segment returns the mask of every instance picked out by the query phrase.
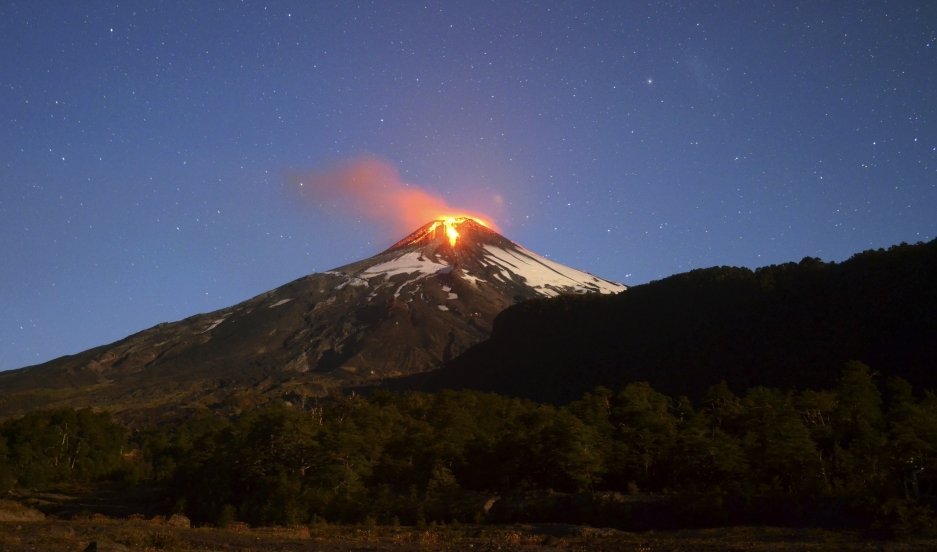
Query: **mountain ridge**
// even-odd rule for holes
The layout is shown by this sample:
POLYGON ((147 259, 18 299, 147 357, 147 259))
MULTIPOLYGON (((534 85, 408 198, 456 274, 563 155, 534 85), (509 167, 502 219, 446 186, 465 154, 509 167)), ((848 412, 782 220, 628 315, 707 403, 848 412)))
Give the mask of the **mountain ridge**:
POLYGON ((291 399, 322 396, 342 387, 435 369, 489 335, 494 316, 509 305, 538 296, 552 296, 564 293, 615 293, 625 287, 559 264, 531 252, 472 218, 456 217, 431 221, 375 256, 321 273, 310 274, 232 306, 169 323, 162 323, 112 343, 30 367, 0 373, 0 415, 25 411, 36 404, 77 406, 108 405, 120 409, 147 409, 163 413, 182 404, 205 404, 236 408, 238 403, 284 397, 291 399))
POLYGON ((863 361, 884 376, 901 376, 916 386, 937 388, 937 278, 937 240, 923 243, 862 252, 841 263, 826 263, 814 258, 756 269, 730 267, 700 269, 629 288, 627 293, 614 296, 563 297, 548 301, 536 300, 509 307, 494 319, 492 337, 474 346, 439 370, 384 383, 389 389, 434 391, 446 388, 479 390, 556 403, 570 401, 597 386, 618 387, 641 380, 670 395, 700 396, 708 387, 725 380, 733 389, 744 390, 758 385, 791 389, 820 388, 834 384, 844 362, 863 361))

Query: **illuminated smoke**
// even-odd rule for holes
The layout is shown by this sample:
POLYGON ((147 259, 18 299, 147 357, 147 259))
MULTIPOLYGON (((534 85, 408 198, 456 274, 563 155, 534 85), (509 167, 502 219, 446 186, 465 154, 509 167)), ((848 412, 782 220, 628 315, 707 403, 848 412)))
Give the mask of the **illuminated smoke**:
POLYGON ((481 219, 491 224, 490 219, 450 207, 442 198, 431 194, 418 186, 404 181, 395 167, 388 162, 374 157, 365 157, 340 163, 330 169, 294 176, 290 180, 302 197, 322 208, 337 207, 348 216, 361 217, 369 221, 378 223, 397 233, 409 232, 432 220, 454 216, 469 216, 481 219))

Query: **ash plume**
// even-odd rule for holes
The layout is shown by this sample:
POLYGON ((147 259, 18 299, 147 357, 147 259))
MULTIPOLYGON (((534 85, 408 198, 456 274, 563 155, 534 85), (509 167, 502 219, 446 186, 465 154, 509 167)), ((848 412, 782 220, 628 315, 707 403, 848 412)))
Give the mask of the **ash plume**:
POLYGON ((322 208, 338 207, 345 215, 360 217, 379 224, 394 232, 409 231, 445 214, 464 213, 464 211, 452 208, 441 197, 432 194, 415 184, 404 181, 399 172, 390 162, 374 157, 362 157, 357 159, 341 162, 325 170, 295 174, 289 178, 291 186, 304 200, 322 208))

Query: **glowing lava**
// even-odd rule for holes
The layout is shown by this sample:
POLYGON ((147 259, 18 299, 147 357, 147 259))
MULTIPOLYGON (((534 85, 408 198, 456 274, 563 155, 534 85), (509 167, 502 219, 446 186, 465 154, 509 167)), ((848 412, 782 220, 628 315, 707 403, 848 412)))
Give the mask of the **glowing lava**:
POLYGON ((490 230, 497 231, 497 227, 492 223, 473 215, 458 214, 460 215, 445 215, 437 217, 402 240, 391 246, 387 251, 419 244, 423 244, 441 241, 444 236, 449 244, 450 248, 455 249, 460 237, 464 237, 465 232, 470 230, 472 225, 467 229, 460 229, 462 224, 471 223, 490 230))
POLYGON ((449 241, 450 246, 454 248, 460 235, 457 229, 458 226, 465 222, 470 220, 483 226, 488 227, 489 225, 483 221, 473 217, 463 216, 447 216, 433 222, 427 233, 434 233, 441 224, 449 241))

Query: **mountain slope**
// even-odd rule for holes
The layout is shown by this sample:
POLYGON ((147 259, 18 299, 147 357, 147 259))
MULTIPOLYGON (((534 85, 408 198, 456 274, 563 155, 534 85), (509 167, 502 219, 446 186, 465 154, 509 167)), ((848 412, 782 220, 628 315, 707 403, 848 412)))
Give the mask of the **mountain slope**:
POLYGON ((29 368, 0 373, 0 414, 19 412, 41 405, 110 405, 119 410, 164 410, 190 403, 216 405, 258 400, 258 396, 321 396, 334 388, 434 369, 488 336, 495 314, 520 300, 569 293, 614 293, 625 288, 536 255, 470 218, 432 220, 380 254, 324 273, 310 275, 236 305, 145 330, 117 342, 29 368))
POLYGON ((509 308, 496 318, 492 338, 474 347, 439 371, 388 382, 395 389, 471 388, 560 403, 600 385, 618 388, 632 381, 649 381, 654 388, 672 395, 700 396, 709 386, 724 380, 739 391, 758 385, 800 389, 832 386, 845 360, 862 360, 883 376, 898 375, 921 387, 937 387, 937 242, 860 253, 844 263, 823 263, 815 259, 752 270, 726 267, 698 270, 630 288, 628 292, 611 297, 571 297, 529 302, 509 308))

